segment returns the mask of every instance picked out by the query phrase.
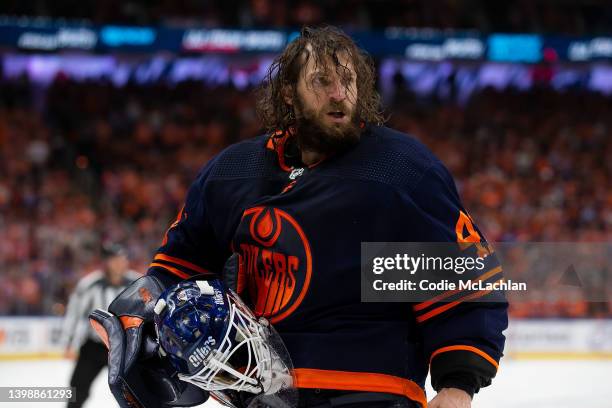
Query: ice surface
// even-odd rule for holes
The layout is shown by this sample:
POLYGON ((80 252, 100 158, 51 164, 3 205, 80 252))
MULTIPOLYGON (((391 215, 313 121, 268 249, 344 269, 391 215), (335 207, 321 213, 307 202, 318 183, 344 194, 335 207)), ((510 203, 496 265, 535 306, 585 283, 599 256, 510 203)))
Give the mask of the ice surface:
MULTIPOLYGON (((522 408, 527 407, 550 408, 612 408, 612 388, 610 380, 612 376, 612 361, 519 361, 506 359, 502 361, 499 373, 492 386, 482 390, 475 398, 472 408, 522 408)), ((73 362, 68 360, 26 360, 22 361, 0 361, 0 386, 66 386, 71 373, 73 362)), ((106 370, 97 377, 85 408, 106 408, 116 406, 106 384, 106 370)), ((62 403, 0 403, 1 408, 8 407, 20 408, 31 407, 49 408, 64 407, 62 403)), ((207 408, 220 407, 216 402, 211 401, 202 406, 207 408)), ((428 397, 433 396, 433 391, 428 387, 428 397)))

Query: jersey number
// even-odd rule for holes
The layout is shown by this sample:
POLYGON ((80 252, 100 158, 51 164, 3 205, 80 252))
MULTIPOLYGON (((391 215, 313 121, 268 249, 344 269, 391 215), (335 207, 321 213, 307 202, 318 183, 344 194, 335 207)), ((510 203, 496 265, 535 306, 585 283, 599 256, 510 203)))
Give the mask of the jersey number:
POLYGON ((488 256, 491 252, 483 243, 480 235, 474 227, 473 222, 470 216, 462 211, 460 211, 456 227, 457 242, 459 243, 462 250, 466 250, 473 245, 477 248, 478 256, 484 257, 488 256), (465 230, 468 235, 463 235, 465 230))

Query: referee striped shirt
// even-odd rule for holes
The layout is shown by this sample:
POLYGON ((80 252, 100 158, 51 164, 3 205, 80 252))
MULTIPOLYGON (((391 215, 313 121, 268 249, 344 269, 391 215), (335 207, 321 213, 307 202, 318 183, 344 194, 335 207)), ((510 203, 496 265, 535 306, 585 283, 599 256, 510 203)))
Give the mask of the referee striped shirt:
POLYGON ((111 285, 108 279, 102 270, 97 270, 87 275, 80 280, 71 296, 70 296, 63 323, 62 330, 62 343, 64 347, 68 347, 72 350, 78 350, 83 343, 89 339, 102 343, 101 341, 90 325, 88 317, 89 313, 97 308, 106 310, 112 301, 130 284, 142 275, 132 270, 128 270, 124 276, 120 285, 116 286, 111 285))

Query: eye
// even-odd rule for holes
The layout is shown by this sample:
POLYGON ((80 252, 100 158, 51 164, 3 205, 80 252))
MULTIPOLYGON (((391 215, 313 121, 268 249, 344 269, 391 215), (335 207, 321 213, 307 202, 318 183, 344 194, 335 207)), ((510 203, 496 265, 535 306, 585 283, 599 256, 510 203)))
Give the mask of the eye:
POLYGON ((330 84, 330 81, 328 76, 322 74, 318 74, 313 77, 313 84, 317 85, 326 86, 330 84))

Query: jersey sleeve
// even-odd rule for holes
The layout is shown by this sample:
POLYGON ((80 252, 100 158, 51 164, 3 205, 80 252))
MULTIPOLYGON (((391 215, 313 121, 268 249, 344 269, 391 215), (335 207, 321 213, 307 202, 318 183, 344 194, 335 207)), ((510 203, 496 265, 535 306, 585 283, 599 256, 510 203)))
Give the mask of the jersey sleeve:
POLYGON ((218 278, 219 274, 228 255, 221 247, 213 229, 208 205, 206 201, 208 188, 207 179, 215 163, 215 158, 203 168, 196 179, 189 188, 185 202, 174 221, 167 230, 148 270, 147 274, 153 275, 169 285, 196 275, 205 275, 211 279, 218 278))
MULTIPOLYGON (((499 362, 503 354, 505 338, 502 333, 507 327, 507 303, 503 292, 465 289, 445 292, 424 302, 413 304, 412 309, 421 332, 425 355, 430 364, 430 372, 433 388, 437 390, 447 387, 460 388, 472 395, 481 388, 490 384, 497 371, 499 362)), ((427 171, 410 195, 418 221, 411 221, 420 242, 456 242, 461 249, 472 256, 483 256, 484 268, 475 275, 468 277, 488 283, 497 282, 502 279, 502 268, 493 250, 462 205, 451 175, 440 162, 435 162, 427 171)))

